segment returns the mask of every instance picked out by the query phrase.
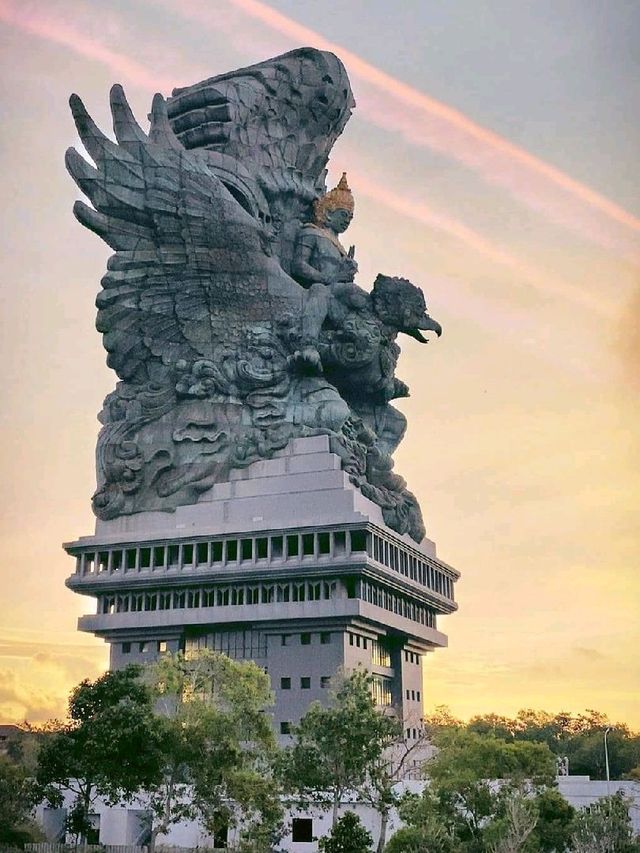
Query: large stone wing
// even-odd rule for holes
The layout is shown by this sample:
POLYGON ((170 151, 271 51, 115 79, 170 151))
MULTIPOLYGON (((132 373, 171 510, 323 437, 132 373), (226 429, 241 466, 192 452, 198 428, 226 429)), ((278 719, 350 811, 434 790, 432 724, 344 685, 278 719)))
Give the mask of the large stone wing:
POLYGON ((69 148, 65 164, 79 187, 92 202, 93 208, 77 201, 73 210, 79 221, 115 249, 97 299, 97 329, 103 333, 108 363, 122 379, 134 381, 161 380, 168 367, 180 360, 211 357, 216 344, 236 338, 246 323, 267 321, 300 304, 302 289, 267 255, 262 225, 245 211, 210 169, 200 151, 186 151, 174 134, 168 120, 165 101, 159 94, 154 97, 148 135, 138 125, 119 85, 111 90, 111 106, 116 141, 112 141, 97 128, 78 96, 71 96, 70 104, 79 135, 95 166, 69 148))

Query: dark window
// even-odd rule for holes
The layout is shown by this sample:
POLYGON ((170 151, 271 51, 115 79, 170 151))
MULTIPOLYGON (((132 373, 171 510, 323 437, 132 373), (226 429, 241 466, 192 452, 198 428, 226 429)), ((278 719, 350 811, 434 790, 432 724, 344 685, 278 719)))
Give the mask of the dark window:
POLYGON ((277 559, 282 558, 283 552, 283 536, 273 536, 271 542, 271 551, 273 559, 277 559))
POLYGON ((280 688, 283 690, 287 690, 291 689, 291 678, 289 677, 282 677, 280 680, 280 688))
POLYGON ((184 544, 183 547, 183 565, 187 566, 193 564, 194 549, 192 544, 184 544))
POLYGON ((314 534, 303 534, 302 539, 303 555, 308 556, 314 556, 314 534))
POLYGON ((421 697, 420 691, 416 691, 416 697, 417 701, 420 701, 421 697))
POLYGON ((299 539, 297 535, 293 536, 287 536, 287 556, 289 557, 298 556, 299 552, 299 539))
POLYGON ((350 600, 356 598, 356 580, 353 578, 348 578, 345 580, 345 584, 347 592, 347 596, 350 600))
POLYGON ((410 691, 408 688, 406 691, 406 699, 409 700, 410 698, 410 691))
POLYGON ((346 533, 343 531, 334 533, 334 554, 344 554, 346 550, 346 533))
POLYGON ((266 559, 268 555, 268 538, 257 538, 256 541, 256 550, 258 559, 266 559))
POLYGON ((321 688, 328 688, 330 685, 330 676, 322 676, 320 679, 320 684, 321 688))
POLYGON ((223 542, 219 541, 211 543, 212 562, 222 562, 223 558, 223 542))
POLYGON ((297 842, 313 842, 313 823, 312 819, 306 818, 293 818, 292 823, 292 841, 297 842))
POLYGON ((168 550, 168 565, 175 565, 178 563, 179 551, 179 545, 169 545, 168 550))
POLYGON ((99 552, 98 557, 98 569, 101 573, 107 571, 108 567, 108 552, 99 552))
POLYGON ((117 571, 121 569, 122 565, 122 551, 113 551, 112 554, 112 570, 117 571))
POLYGON ((142 653, 146 653, 147 651, 147 643, 145 642, 140 642, 139 645, 139 652, 142 653))
POLYGON ((176 591, 173 598, 173 608, 181 609, 185 607, 186 597, 186 593, 183 591, 180 592, 176 591))
POLYGON ((238 545, 237 540, 230 540, 226 542, 226 551, 227 561, 236 561, 238 553, 238 545))
POLYGON ((307 645, 311 644, 311 634, 309 633, 302 633, 301 636, 301 644, 303 645, 307 645))
POLYGON ((286 634, 282 634, 284 635, 281 635, 281 645, 284 646, 290 645, 289 644, 290 635, 286 634))
POLYGON ((124 642, 122 643, 122 647, 121 649, 123 654, 129 654, 131 651, 131 643, 129 642, 124 642))
POLYGON ((283 734, 290 734, 291 729, 291 725, 290 722, 281 722, 280 725, 280 733, 283 734))
POLYGON ((354 552, 361 552, 366 551, 366 542, 367 538, 366 531, 362 530, 355 530, 350 532, 351 546, 351 550, 354 552))
POLYGON ((253 539, 241 539, 241 560, 252 560, 253 556, 253 539))
POLYGON ((207 564, 209 561, 208 549, 209 549, 208 543, 197 543, 197 564, 207 564))
POLYGON ((311 678, 309 677, 301 677, 300 680, 300 685, 301 689, 310 689, 311 685, 311 678))
POLYGON ((153 559, 154 567, 160 567, 164 566, 165 551, 165 547, 155 547, 153 550, 153 559))
POLYGON ((228 825, 225 821, 224 817, 220 817, 216 816, 216 826, 213 835, 213 849, 228 849, 228 825))
POLYGON ((354 636, 353 634, 349 634, 349 641, 351 646, 355 645, 354 644, 354 636))
POLYGON ((126 567, 128 570, 132 570, 136 568, 136 549, 127 549, 126 554, 126 567))
POLYGON ((327 632, 323 632, 320 634, 320 638, 321 644, 330 644, 331 642, 331 634, 327 632))
POLYGON ((145 569, 149 568, 151 561, 151 548, 140 548, 140 568, 145 569))
POLYGON ((318 539, 319 553, 325 555, 330 553, 330 534, 327 532, 323 533, 318 533, 318 539))

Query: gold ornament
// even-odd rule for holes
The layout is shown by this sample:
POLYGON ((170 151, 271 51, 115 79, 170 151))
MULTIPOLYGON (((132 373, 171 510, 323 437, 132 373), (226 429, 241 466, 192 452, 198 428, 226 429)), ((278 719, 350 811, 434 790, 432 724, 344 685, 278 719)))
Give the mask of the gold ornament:
POLYGON ((336 187, 325 194, 315 201, 313 206, 315 223, 319 225, 324 225, 326 212, 342 209, 346 210, 353 214, 354 210, 354 199, 347 182, 346 171, 342 176, 336 187))

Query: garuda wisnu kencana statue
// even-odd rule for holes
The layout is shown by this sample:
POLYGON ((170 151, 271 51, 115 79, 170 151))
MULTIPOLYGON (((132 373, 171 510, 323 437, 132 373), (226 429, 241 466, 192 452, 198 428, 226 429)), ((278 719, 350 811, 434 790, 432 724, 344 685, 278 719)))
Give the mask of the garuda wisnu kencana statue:
POLYGON ((95 167, 70 148, 66 162, 71 175, 93 206, 76 202, 74 215, 115 250, 102 281, 96 324, 119 382, 105 400, 97 449, 97 487, 92 506, 101 520, 148 510, 167 511, 194 502, 232 470, 269 457, 295 437, 326 434, 354 484, 381 507, 387 525, 420 541, 425 531, 418 503, 393 469, 392 454, 405 432, 406 420, 389 402, 409 392, 395 376, 399 332, 424 341, 423 331, 441 332, 439 325, 427 315, 422 291, 404 279, 378 275, 370 293, 353 284, 357 268, 353 246, 346 251, 339 239, 353 217, 354 200, 345 175, 332 191, 326 192, 326 166, 331 148, 350 116, 354 102, 346 70, 334 54, 303 48, 259 64, 174 91, 170 99, 154 96, 148 133, 137 124, 120 86, 113 86, 111 98, 115 143, 97 128, 77 95, 70 102, 79 135, 95 167))

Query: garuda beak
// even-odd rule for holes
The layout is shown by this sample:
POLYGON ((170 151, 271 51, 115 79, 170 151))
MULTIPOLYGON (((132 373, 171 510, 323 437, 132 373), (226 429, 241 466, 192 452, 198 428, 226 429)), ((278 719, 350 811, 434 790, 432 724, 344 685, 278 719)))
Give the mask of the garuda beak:
POLYGON ((439 338, 442 333, 442 328, 439 323, 428 315, 426 315, 421 320, 418 326, 412 328, 404 329, 404 333, 407 334, 422 343, 427 343, 428 339, 422 334, 422 330, 427 331, 434 331, 439 338))

